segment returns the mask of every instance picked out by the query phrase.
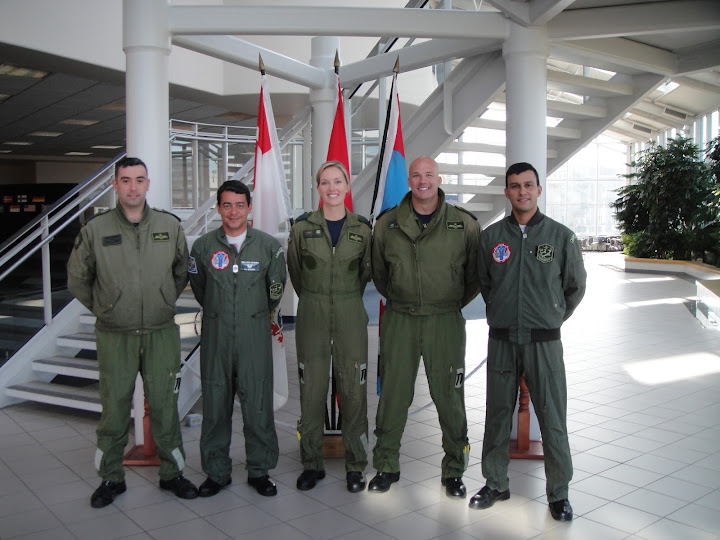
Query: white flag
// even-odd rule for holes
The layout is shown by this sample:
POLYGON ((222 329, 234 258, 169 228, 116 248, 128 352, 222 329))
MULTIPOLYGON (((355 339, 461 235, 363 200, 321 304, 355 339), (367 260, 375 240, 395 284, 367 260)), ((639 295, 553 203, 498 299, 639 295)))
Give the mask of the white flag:
MULTIPOLYGON (((292 218, 292 211, 272 109, 266 82, 266 76, 262 74, 260 99, 258 115, 258 129, 256 146, 252 208, 252 226, 277 238, 280 234, 280 225, 292 218)), ((278 308, 271 313, 274 386, 273 399, 273 409, 277 410, 284 405, 289 396, 286 357, 283 339, 281 315, 278 308)))

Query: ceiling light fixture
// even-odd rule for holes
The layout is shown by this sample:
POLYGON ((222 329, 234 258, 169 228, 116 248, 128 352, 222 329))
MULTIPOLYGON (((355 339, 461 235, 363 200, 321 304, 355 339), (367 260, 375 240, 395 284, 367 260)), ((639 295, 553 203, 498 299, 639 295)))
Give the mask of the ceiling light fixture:
POLYGON ((64 124, 75 125, 86 126, 90 126, 100 122, 98 120, 94 120, 78 119, 72 118, 71 119, 67 119, 58 123, 64 124))
POLYGON ((65 155, 70 156, 85 156, 92 155, 92 153, 88 152, 66 152, 65 155))
POLYGON ((7 141, 2 143, 2 144, 18 146, 28 146, 33 144, 32 142, 20 141, 7 141))
POLYGON ((95 145, 90 148, 97 149, 118 149, 123 147, 119 145, 118 145, 95 145))
POLYGON ((29 134, 29 135, 33 136, 42 137, 57 137, 63 135, 63 133, 61 132, 39 131, 37 131, 29 134))
POLYGON ((49 74, 48 72, 22 67, 14 66, 6 64, 0 64, 0 75, 16 76, 23 77, 38 78, 42 78, 49 74))

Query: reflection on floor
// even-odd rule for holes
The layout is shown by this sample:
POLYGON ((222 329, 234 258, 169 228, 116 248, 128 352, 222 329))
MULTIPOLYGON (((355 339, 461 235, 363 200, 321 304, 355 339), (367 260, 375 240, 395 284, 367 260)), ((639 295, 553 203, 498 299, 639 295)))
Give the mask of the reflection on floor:
MULTIPOLYGON (((569 387, 569 426, 576 473, 570 490, 576 518, 571 524, 553 522, 547 510, 542 462, 521 460, 511 462, 511 499, 484 511, 468 509, 467 502, 448 499, 440 485, 441 435, 422 371, 401 450, 401 479, 387 494, 350 493, 345 490, 343 461, 336 459, 326 461, 327 477, 309 492, 297 492, 294 482, 301 470, 294 426, 299 412, 293 331, 287 332, 291 400, 276 416, 281 452, 279 466, 271 473, 280 488, 277 498, 262 498, 246 485, 241 415, 236 415, 231 453, 235 464, 232 486, 213 498, 181 501, 157 488, 156 468, 132 468, 127 471, 128 491, 102 511, 89 507, 89 496, 99 482, 93 467, 96 415, 33 404, 22 404, 0 410, 0 539, 223 539, 227 538, 296 539, 480 539, 718 539, 720 530, 720 332, 702 327, 684 305, 694 299, 695 286, 684 279, 642 274, 626 274, 616 269, 617 254, 588 254, 589 290, 584 302, 563 329, 569 387)), ((466 394, 472 460, 464 478, 470 494, 484 486, 479 459, 482 444, 485 402, 484 366, 467 379, 466 394)), ((468 374, 486 358, 486 327, 483 319, 468 321, 468 374)), ((183 432, 188 456, 186 475, 198 484, 203 481, 198 450, 200 427, 185 428, 183 432)), ((377 355, 377 327, 370 327, 370 360, 377 355)), ((371 430, 378 398, 373 392, 369 399, 371 430)), ((376 365, 372 362, 368 385, 374 390, 376 365)), ((368 466, 368 480, 375 471, 368 466)))

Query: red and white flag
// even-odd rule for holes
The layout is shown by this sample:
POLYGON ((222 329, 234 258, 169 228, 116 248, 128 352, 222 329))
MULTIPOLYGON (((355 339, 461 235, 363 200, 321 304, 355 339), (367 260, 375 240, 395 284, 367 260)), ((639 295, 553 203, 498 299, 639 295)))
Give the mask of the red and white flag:
MULTIPOLYGON (((292 210, 270 98, 267 88, 266 77, 263 73, 261 80, 261 88, 258 115, 258 128, 255 158, 252 207, 253 227, 269 234, 279 239, 284 246, 286 233, 280 233, 280 225, 292 219, 292 210)), ((286 359, 282 329, 282 318, 278 307, 271 315, 273 366, 274 379, 273 398, 273 409, 277 410, 285 404, 289 395, 286 359)))
MULTIPOLYGON (((342 92, 338 74, 337 78, 336 109, 327 155, 327 161, 338 161, 342 163, 350 175, 350 170, 348 152, 348 144, 346 132, 344 110, 342 92)), ((350 188, 345 197, 344 205, 349 211, 353 212, 352 195, 350 188)), ((322 206, 322 199, 319 204, 322 206)))

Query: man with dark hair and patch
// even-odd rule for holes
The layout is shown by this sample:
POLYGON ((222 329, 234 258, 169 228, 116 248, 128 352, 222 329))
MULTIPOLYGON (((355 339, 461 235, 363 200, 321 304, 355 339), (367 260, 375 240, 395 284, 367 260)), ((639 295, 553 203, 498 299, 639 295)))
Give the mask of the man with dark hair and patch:
POLYGON ((203 404, 203 416, 200 446, 202 468, 208 477, 199 488, 200 497, 211 497, 231 483, 232 462, 229 453, 231 439, 234 398, 236 393, 242 409, 248 482, 262 496, 275 496, 278 489, 267 473, 277 465, 279 450, 273 411, 273 367, 270 314, 280 303, 286 279, 285 259, 282 247, 275 238, 248 225, 248 215, 252 209, 250 190, 241 181, 229 180, 217 190, 217 208, 222 220, 221 227, 202 236, 193 244, 189 265, 190 281, 195 297, 203 308, 203 320, 201 338, 201 369, 203 404))
POLYGON ((468 465, 469 449, 464 393, 466 324, 461 311, 479 292, 477 269, 477 250, 480 227, 475 216, 456 206, 446 203, 436 162, 428 157, 419 157, 410 164, 408 182, 410 190, 398 205, 380 215, 375 226, 372 250, 373 279, 378 291, 388 299, 388 307, 383 316, 380 339, 380 362, 381 393, 376 418, 376 443, 372 454, 377 474, 369 483, 368 491, 385 492, 400 478, 399 449, 413 396, 421 355, 423 360, 432 398, 437 409, 445 454, 441 467, 441 483, 449 497, 464 498, 467 492, 462 477, 468 465))
POLYGON ((487 375, 486 417, 482 456, 482 470, 487 483, 470 501, 470 508, 484 509, 510 497, 508 473, 510 435, 520 379, 524 374, 542 434, 546 480, 546 492, 552 517, 560 522, 572 520, 573 511, 568 499, 568 487, 573 471, 567 432, 567 390, 560 327, 569 318, 584 296, 586 279, 580 243, 570 229, 539 212, 537 201, 542 192, 537 172, 530 163, 516 163, 507 169, 505 195, 513 207, 510 215, 489 227, 481 234, 478 261, 482 295, 486 303, 489 331, 487 375))
POLYGON ((151 208, 145 201, 150 183, 146 166, 139 158, 125 157, 116 164, 113 185, 118 201, 116 208, 92 217, 78 235, 68 263, 68 290, 96 316, 96 335, 102 415, 97 430, 97 448, 95 464, 103 482, 91 496, 91 507, 104 508, 126 489, 122 460, 131 421, 130 412, 137 373, 141 373, 160 465, 160 488, 173 491, 179 498, 190 499, 198 496, 197 488, 182 475, 185 459, 177 408, 180 366, 180 344, 179 327, 174 323, 175 303, 188 282, 187 261, 188 255, 186 239, 178 218, 167 212, 151 208))

